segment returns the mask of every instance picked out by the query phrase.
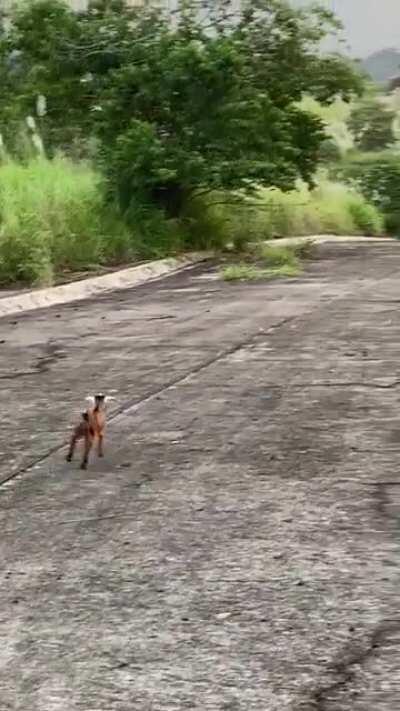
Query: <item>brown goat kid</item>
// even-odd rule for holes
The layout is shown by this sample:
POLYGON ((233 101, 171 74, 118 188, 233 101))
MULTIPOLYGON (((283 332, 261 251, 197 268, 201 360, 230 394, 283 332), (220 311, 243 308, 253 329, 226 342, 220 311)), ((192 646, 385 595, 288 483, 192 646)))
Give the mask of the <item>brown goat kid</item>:
POLYGON ((103 448, 104 434, 106 422, 106 413, 105 406, 107 401, 112 398, 99 394, 94 397, 90 396, 86 399, 93 403, 82 414, 82 419, 76 426, 73 431, 66 460, 71 463, 73 457, 76 445, 79 440, 84 440, 84 449, 83 458, 81 464, 81 469, 87 469, 89 454, 96 439, 97 441, 97 452, 99 457, 103 457, 103 448))

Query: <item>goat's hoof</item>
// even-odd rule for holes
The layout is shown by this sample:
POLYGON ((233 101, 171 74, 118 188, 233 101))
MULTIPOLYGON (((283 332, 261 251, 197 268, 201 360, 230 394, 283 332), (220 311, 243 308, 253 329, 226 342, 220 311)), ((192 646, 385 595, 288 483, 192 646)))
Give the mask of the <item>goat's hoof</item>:
POLYGON ((68 454, 66 457, 66 461, 69 462, 73 461, 72 460, 72 455, 68 454))
POLYGON ((83 462, 80 467, 81 470, 86 470, 87 468, 87 463, 85 462, 83 462))

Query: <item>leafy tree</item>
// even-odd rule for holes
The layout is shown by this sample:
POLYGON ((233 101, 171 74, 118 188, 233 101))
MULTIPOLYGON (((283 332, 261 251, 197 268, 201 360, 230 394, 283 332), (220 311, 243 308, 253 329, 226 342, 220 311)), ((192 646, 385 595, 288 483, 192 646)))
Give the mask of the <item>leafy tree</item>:
POLYGON ((361 81, 351 65, 335 55, 322 56, 318 50, 321 39, 335 24, 333 17, 323 10, 293 10, 285 0, 251 0, 235 15, 230 14, 229 3, 201 0, 202 12, 194 0, 183 0, 173 19, 154 11, 127 8, 121 0, 101 0, 91 4, 86 12, 74 13, 57 0, 41 0, 14 13, 12 29, 0 44, 0 81, 5 77, 7 63, 14 57, 13 77, 0 97, 0 130, 5 130, 33 111, 38 94, 46 97, 48 110, 40 125, 48 151, 70 145, 73 138, 95 137, 99 143, 99 160, 106 177, 110 196, 117 199, 124 210, 128 210, 133 200, 157 205, 171 216, 180 216, 185 201, 193 195, 212 190, 249 191, 258 185, 292 188, 299 177, 311 182, 325 134, 321 120, 297 106, 305 92, 326 103, 341 95, 346 100, 361 89, 361 81))
POLYGON ((395 112, 386 107, 378 100, 372 99, 354 107, 348 121, 348 126, 354 137, 355 143, 360 150, 365 151, 370 151, 383 150, 395 142, 395 137, 393 128, 394 122, 396 116, 395 112))

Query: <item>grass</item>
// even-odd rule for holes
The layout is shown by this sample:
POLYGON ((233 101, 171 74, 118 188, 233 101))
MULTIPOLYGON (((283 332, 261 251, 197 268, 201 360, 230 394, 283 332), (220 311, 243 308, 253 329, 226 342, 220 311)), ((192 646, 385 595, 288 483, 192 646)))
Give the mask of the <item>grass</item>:
MULTIPOLYGON (((311 192, 304 184, 299 184, 297 190, 285 193, 275 189, 261 189, 249 202, 229 204, 229 196, 212 196, 211 205, 196 200, 187 206, 181 220, 168 220, 156 210, 135 208, 127 221, 122 219, 110 205, 105 205, 100 177, 90 166, 60 157, 50 161, 42 157, 19 163, 9 160, 0 164, 0 285, 19 284, 51 285, 61 276, 66 279, 72 273, 98 270, 105 267, 173 255, 186 250, 211 249, 222 251, 232 242, 237 253, 245 253, 247 244, 287 236, 313 235, 319 233, 348 234, 382 234, 383 222, 378 211, 353 190, 340 184, 321 179, 317 188, 311 192)), ((274 254, 259 256, 259 263, 250 278, 259 278, 261 268, 263 276, 292 275, 297 268, 285 253, 284 257, 274 250, 274 254)), ((229 269, 225 278, 233 279, 238 270, 236 265, 231 276, 229 269)), ((303 260, 305 253, 296 256, 303 260)))
POLYGON ((294 277, 301 273, 299 269, 290 265, 283 265, 279 267, 271 268, 262 268, 243 263, 244 264, 229 265, 223 268, 221 274, 222 278, 226 281, 250 281, 283 277, 294 277))
POLYGON ((244 257, 248 260, 235 264, 227 265, 222 269, 221 274, 222 278, 226 281, 246 281, 282 277, 293 277, 301 273, 301 268, 300 255, 304 253, 310 258, 311 253, 309 246, 303 250, 300 244, 290 246, 280 246, 258 245, 254 247, 252 251, 244 257))
POLYGON ((261 270, 254 266, 250 264, 242 263, 236 264, 228 265, 223 268, 221 273, 222 277, 225 281, 246 281, 258 279, 262 278, 261 270))
POLYGON ((60 277, 66 278, 73 273, 85 271, 96 271, 102 268, 141 260, 162 258, 193 249, 222 248, 228 235, 225 217, 217 210, 193 203, 186 210, 181 221, 167 219, 155 208, 136 207, 123 219, 111 205, 105 205, 100 175, 85 163, 75 163, 66 158, 58 157, 50 161, 43 157, 27 159, 22 163, 5 159, 0 166, 0 286, 14 284, 51 285, 60 277))
POLYGON ((256 254, 266 267, 274 269, 289 266, 293 268, 299 268, 299 261, 296 247, 292 246, 280 246, 260 245, 256 253, 256 254))
POLYGON ((64 271, 95 269, 103 263, 115 263, 134 258, 136 251, 134 243, 125 226, 112 211, 104 209, 101 188, 97 174, 87 166, 73 164, 66 159, 58 158, 50 162, 41 157, 24 164, 7 161, 0 166, 0 284, 18 283, 41 284, 52 284, 57 274, 64 271))
POLYGON ((374 235, 383 233, 383 223, 379 212, 358 193, 339 183, 322 180, 312 192, 304 185, 300 185, 297 191, 284 194, 279 191, 271 190, 263 191, 260 196, 261 205, 271 209, 271 215, 270 219, 272 236, 303 236, 328 233, 340 235, 354 235, 359 234, 374 235))
POLYGON ((248 243, 265 241, 282 237, 301 236, 310 236, 318 234, 355 235, 379 235, 384 233, 384 221, 379 211, 353 189, 340 183, 321 178, 315 190, 311 190, 301 182, 297 189, 286 193, 276 189, 260 189, 255 197, 242 207, 232 206, 226 209, 226 223, 231 241, 238 252, 243 251, 248 243))

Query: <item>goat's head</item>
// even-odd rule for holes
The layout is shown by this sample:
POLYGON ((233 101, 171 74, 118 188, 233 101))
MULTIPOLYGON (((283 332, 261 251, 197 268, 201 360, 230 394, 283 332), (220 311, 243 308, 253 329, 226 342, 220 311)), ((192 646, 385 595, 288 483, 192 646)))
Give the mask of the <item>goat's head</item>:
POLYGON ((105 406, 106 403, 110 401, 115 399, 115 398, 111 396, 107 396, 101 393, 100 393, 93 396, 87 396, 86 399, 93 406, 97 409, 100 409, 105 406))

